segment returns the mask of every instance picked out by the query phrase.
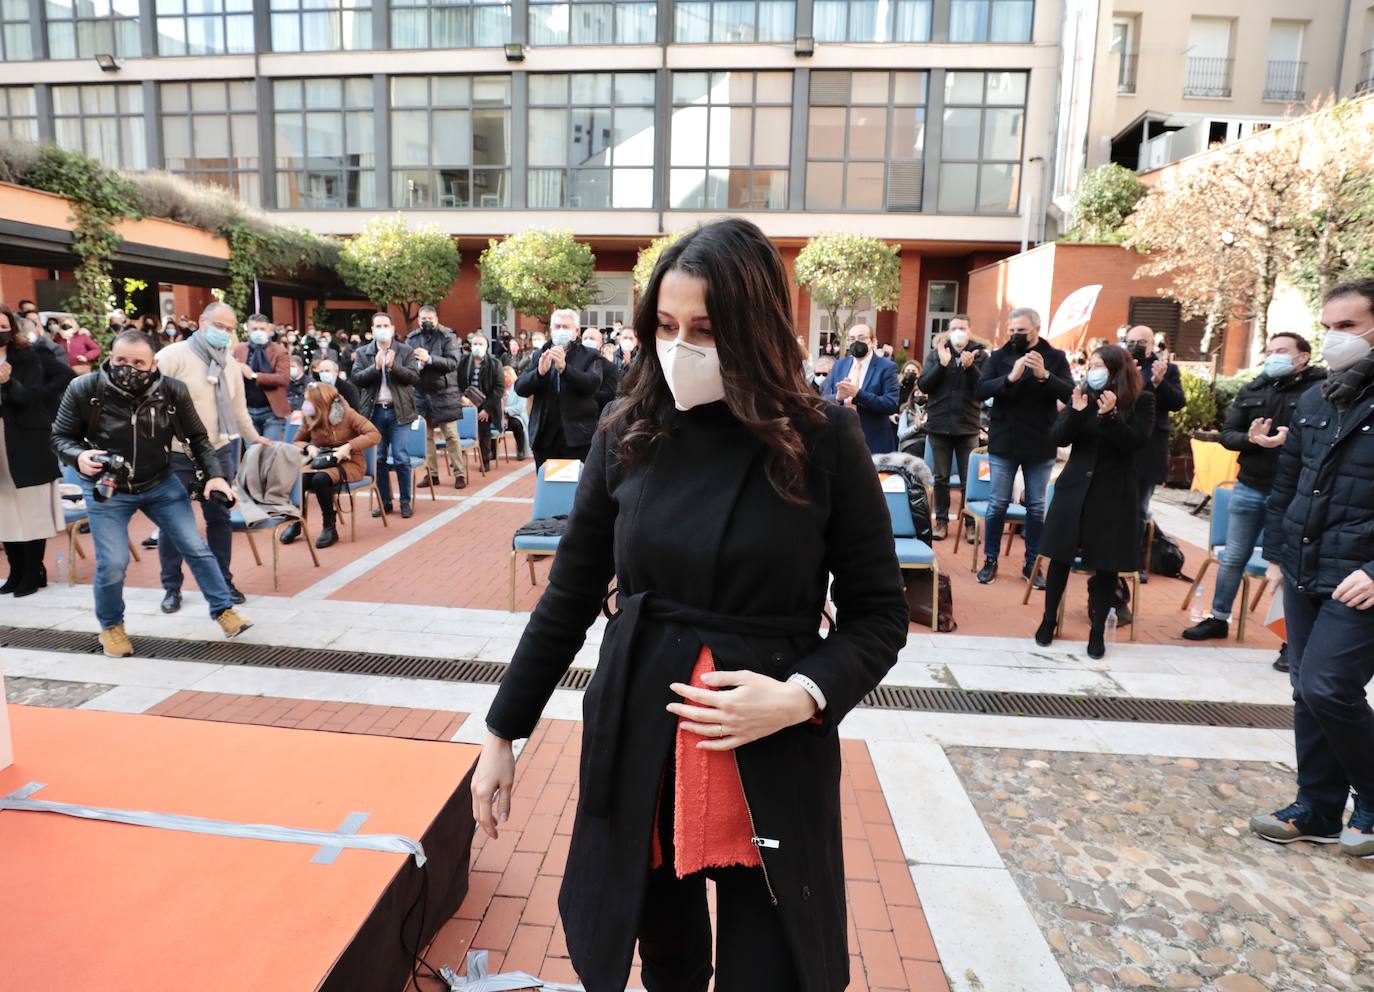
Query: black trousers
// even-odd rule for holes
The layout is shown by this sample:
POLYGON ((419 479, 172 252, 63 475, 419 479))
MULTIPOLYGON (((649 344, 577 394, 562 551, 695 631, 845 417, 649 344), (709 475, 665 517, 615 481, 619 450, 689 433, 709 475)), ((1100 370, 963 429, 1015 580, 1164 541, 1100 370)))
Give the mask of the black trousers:
MULTIPOLYGON (((1119 572, 1098 571, 1089 576, 1088 584, 1090 629, 1093 633, 1103 633, 1109 612, 1115 606, 1119 572)), ((1069 563, 1052 560, 1047 563, 1045 599, 1043 615, 1044 623, 1054 623, 1060 603, 1066 590, 1071 570, 1069 563)))
POLYGON ((536 447, 533 451, 536 469, 549 459, 565 459, 576 460, 585 462, 589 454, 590 444, 578 446, 570 446, 565 444, 554 448, 544 448, 536 447))
POLYGON ((1366 804, 1374 801, 1374 714, 1366 697, 1366 687, 1374 677, 1374 609, 1356 610, 1327 596, 1311 596, 1300 593, 1286 580, 1283 589, 1294 716, 1299 795, 1319 816, 1339 820, 1352 787, 1366 804))
POLYGON ((323 528, 333 528, 336 523, 336 515, 334 499, 334 491, 337 484, 331 471, 312 471, 304 474, 303 482, 306 489, 314 494, 320 508, 323 528))
POLYGON ((705 884, 708 876, 715 882, 717 922, 714 989, 718 992, 795 992, 800 983, 778 910, 772 903, 762 868, 742 867, 710 869, 678 879, 673 868, 674 768, 671 757, 665 771, 658 827, 665 865, 650 871, 641 918, 639 944, 641 975, 646 992, 706 992, 712 975, 712 934, 705 884))
POLYGON ((933 464, 930 466, 934 476, 935 505, 933 509, 935 520, 948 521, 950 505, 950 479, 952 462, 957 468, 957 472, 962 484, 967 485, 968 469, 970 456, 978 441, 978 435, 950 435, 929 433, 927 437, 930 443, 933 464))

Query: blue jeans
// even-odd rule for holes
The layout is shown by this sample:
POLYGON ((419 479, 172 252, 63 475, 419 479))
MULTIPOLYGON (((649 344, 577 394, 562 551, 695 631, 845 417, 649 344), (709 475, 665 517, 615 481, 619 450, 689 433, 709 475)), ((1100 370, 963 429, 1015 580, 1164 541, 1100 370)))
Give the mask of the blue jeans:
POLYGON ((411 467, 407 450, 406 432, 410 430, 410 425, 398 424, 394 409, 377 407, 374 411, 372 422, 381 435, 377 453, 377 484, 383 505, 389 509, 393 505, 390 479, 391 469, 395 469, 401 506, 405 507, 411 505, 411 467))
POLYGON ((1225 549, 1222 554, 1214 590, 1212 613, 1215 618, 1230 621, 1233 603, 1241 584, 1245 566, 1252 556, 1263 527, 1268 494, 1236 482, 1230 500, 1225 549))
POLYGON ((162 482, 142 494, 117 493, 107 502, 96 501, 90 479, 82 482, 96 558, 94 585, 95 613, 102 629, 124 624, 123 584, 130 557, 128 545, 129 522, 136 511, 141 510, 159 529, 160 541, 175 543, 181 555, 185 557, 208 604, 211 617, 216 617, 232 606, 228 586, 213 553, 198 532, 194 515, 185 488, 175 476, 170 475, 162 482))
POLYGON ((1053 458, 1038 462, 1027 462, 989 454, 988 459, 990 470, 990 491, 985 523, 985 556, 996 560, 1000 555, 1000 546, 1007 509, 1011 501, 1017 468, 1021 470, 1024 478, 1027 515, 1024 530, 1026 561, 1028 565, 1034 562, 1043 525, 1047 487, 1055 462, 1053 458))
POLYGON ((284 437, 286 422, 285 418, 277 416, 270 407, 251 407, 247 408, 251 420, 258 433, 265 438, 272 441, 282 441, 284 437))
POLYGON ((1283 590, 1291 684, 1293 689, 1295 738, 1299 795, 1322 818, 1340 819, 1351 788, 1367 803, 1374 798, 1374 712, 1366 699, 1366 687, 1374 676, 1374 609, 1356 610, 1325 596, 1311 596, 1298 592, 1285 580, 1283 590))
MULTIPOLYGON (((214 555, 226 584, 232 584, 231 564, 233 537, 231 510, 211 501, 201 501, 199 505, 205 524, 206 540, 214 555)), ((161 583, 165 591, 180 591, 183 579, 183 554, 176 542, 168 539, 160 533, 158 547, 161 570, 161 583)), ((171 463, 174 477, 188 492, 196 480, 196 467, 190 458, 180 452, 172 452, 171 463)), ((216 451, 222 471, 231 482, 236 478, 239 459, 239 440, 233 440, 216 451)))

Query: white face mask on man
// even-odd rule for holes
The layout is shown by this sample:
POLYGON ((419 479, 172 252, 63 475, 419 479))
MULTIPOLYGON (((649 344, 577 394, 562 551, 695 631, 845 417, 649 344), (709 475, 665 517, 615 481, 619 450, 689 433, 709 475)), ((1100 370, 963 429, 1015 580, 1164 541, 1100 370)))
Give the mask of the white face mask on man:
POLYGON ((686 411, 698 406, 722 400, 726 397, 717 349, 689 344, 679 339, 657 338, 656 349, 663 373, 678 410, 686 411))

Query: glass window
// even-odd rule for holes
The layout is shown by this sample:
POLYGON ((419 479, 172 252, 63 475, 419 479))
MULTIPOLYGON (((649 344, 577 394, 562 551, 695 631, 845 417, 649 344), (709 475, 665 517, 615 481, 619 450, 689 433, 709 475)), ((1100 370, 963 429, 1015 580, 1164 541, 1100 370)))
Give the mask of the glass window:
POLYGON ((677 72, 672 77, 673 112, 671 117, 669 207, 693 210, 753 210, 786 209, 788 168, 791 139, 791 72, 677 72))
POLYGON ((377 206, 371 78, 345 79, 275 80, 273 84, 274 106, 274 155, 277 174, 277 207, 283 209, 328 209, 377 206))
POLYGON ((33 59, 32 36, 29 23, 29 8, 27 0, 0 0, 0 62, 28 60, 33 59))
POLYGON ((35 91, 33 87, 2 87, 0 91, 0 140, 21 141, 32 143, 38 143, 37 111, 35 91))
POLYGON ((364 50, 372 48, 372 0, 269 0, 272 50, 278 52, 364 50))
POLYGON ((168 56, 250 53, 254 50, 252 0, 162 0, 156 0, 157 51, 159 55, 168 56))
POLYGON ((167 171, 183 175, 197 183, 218 185, 234 193, 245 202, 258 205, 261 201, 255 83, 246 80, 188 83, 178 82, 161 83, 160 88, 164 167, 167 171))
POLYGON ((91 58, 98 54, 111 54, 119 58, 143 56, 138 20, 140 0, 44 0, 50 59, 91 58))
POLYGON ((534 46, 577 45, 606 45, 655 44, 657 29, 657 3, 640 0, 629 2, 606 2, 602 0, 572 0, 568 2, 546 2, 542 0, 533 0, 529 5, 529 41, 534 46))
POLYGON ((553 208, 609 209, 614 208, 644 209, 652 207, 656 140, 653 73, 556 73, 529 76, 530 103, 527 148, 528 161, 527 202, 530 209, 553 208))
POLYGON ((1034 9, 1033 0, 951 0, 949 38, 950 42, 1004 42, 1025 43, 1031 40, 1034 9))
POLYGON ((678 43, 741 43, 791 41, 795 35, 795 0, 692 0, 674 4, 674 40, 678 43))
POLYGON ((823 42, 902 42, 909 43, 930 41, 933 0, 814 0, 813 24, 816 40, 823 42))
POLYGON ((928 78, 925 72, 869 72, 813 71, 811 77, 811 104, 808 117, 806 208, 813 210, 890 211, 919 211, 922 204, 924 136, 928 78))
POLYGON ((489 76, 394 77, 391 81, 392 205, 402 208, 497 208, 510 206, 510 76, 489 76))
POLYGON ((511 5, 501 0, 391 0, 391 43, 393 49, 459 48, 499 47, 511 42, 511 5))
POLYGON ((1020 172, 1025 121, 1026 73, 999 72, 951 72, 946 76, 946 103, 942 127, 939 210, 954 213, 1013 213, 1018 209, 1020 172))
POLYGON ((97 84, 93 85, 53 86, 52 91, 55 140, 59 146, 82 153, 112 167, 135 171, 148 169, 142 89, 138 84, 97 84))

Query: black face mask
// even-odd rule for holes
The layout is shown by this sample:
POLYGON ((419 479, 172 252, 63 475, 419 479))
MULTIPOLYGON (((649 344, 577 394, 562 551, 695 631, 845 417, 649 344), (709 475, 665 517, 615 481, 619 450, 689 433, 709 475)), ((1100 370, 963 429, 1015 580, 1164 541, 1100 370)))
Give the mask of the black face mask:
POLYGON ((428 332, 434 330, 435 326, 434 322, 430 320, 422 320, 420 324, 421 331, 428 332))
POLYGON ((115 365, 111 364, 107 366, 110 379, 119 388, 129 393, 137 395, 146 390, 151 382, 155 373, 151 370, 144 370, 128 365, 115 365))
POLYGON ((1029 338, 1028 334, 1022 333, 1014 333, 1010 335, 1009 346, 1014 353, 1022 355, 1026 354, 1030 349, 1029 338))
POLYGON ((1137 363, 1142 363, 1146 360, 1147 354, 1146 348, 1142 345, 1137 343, 1128 345, 1128 352, 1137 363))
POLYGON ((0 331, 0 347, 7 347, 12 341, 14 336, 12 331, 7 330, 5 331, 0 331))
POLYGON ((911 385, 916 381, 917 377, 914 372, 909 372, 903 375, 902 382, 906 385, 911 385))
POLYGON ((866 342, 860 341, 855 341, 849 348, 850 354, 856 359, 861 360, 869 354, 869 346, 866 342))

